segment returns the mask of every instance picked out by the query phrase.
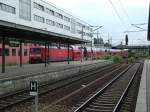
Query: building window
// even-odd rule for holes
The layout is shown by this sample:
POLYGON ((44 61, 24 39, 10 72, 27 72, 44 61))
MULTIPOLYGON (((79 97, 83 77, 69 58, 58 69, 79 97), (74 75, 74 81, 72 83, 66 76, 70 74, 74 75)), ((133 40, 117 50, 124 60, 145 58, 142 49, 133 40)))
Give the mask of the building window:
POLYGON ((46 24, 53 26, 55 26, 55 22, 51 20, 47 19, 46 20, 46 24))
POLYGON ((75 34, 76 32, 76 22, 74 18, 71 18, 71 33, 75 34))
POLYGON ((78 22, 75 24, 80 27, 82 27, 82 24, 78 22))
POLYGON ((46 7, 46 12, 49 14, 54 16, 55 12, 54 11, 47 8, 46 7))
POLYGON ((45 21, 44 17, 39 17, 41 16, 34 15, 34 20, 40 22, 44 23, 45 21))
POLYGON ((28 55, 27 50, 28 49, 24 49, 24 56, 27 56, 28 55))
MULTIPOLYGON (((5 50, 5 56, 9 56, 9 49, 7 47, 5 50)), ((0 56, 2 56, 2 48, 0 48, 0 56)))
POLYGON ((83 32, 79 30, 78 31, 77 29, 77 33, 80 34, 83 32))
POLYGON ((56 22, 56 27, 61 28, 63 28, 63 24, 57 23, 56 22))
POLYGON ((89 28, 90 32, 92 32, 94 30, 91 28, 89 28))
POLYGON ((35 2, 34 3, 34 7, 42 11, 44 11, 44 6, 41 5, 35 2))
POLYGON ((16 56, 16 49, 12 49, 12 56, 16 56))
POLYGON ((68 22, 70 22, 70 18, 69 18, 65 16, 64 15, 64 20, 68 22))
POLYGON ((64 29, 70 31, 70 27, 65 25, 64 24, 64 29))
POLYGON ((89 26, 85 26, 85 29, 88 30, 90 29, 89 26))
POLYGON ((31 0, 19 0, 19 17, 22 19, 26 20, 31 21, 31 0))
POLYGON ((55 16, 61 19, 63 19, 63 15, 59 13, 56 12, 55 16))
POLYGON ((15 14, 16 12, 15 13, 15 8, 11 6, 1 3, 0 4, 0 10, 10 13, 15 14))

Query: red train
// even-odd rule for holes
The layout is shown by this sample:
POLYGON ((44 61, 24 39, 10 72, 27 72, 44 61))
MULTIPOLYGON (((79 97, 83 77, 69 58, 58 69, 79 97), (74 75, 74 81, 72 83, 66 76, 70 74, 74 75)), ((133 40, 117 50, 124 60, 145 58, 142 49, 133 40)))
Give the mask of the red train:
MULTIPOLYGON (((82 52, 81 50, 81 46, 71 46, 69 49, 69 60, 71 60, 76 61, 81 59, 82 58, 88 59, 93 58, 99 58, 107 54, 116 55, 121 55, 124 57, 128 57, 128 50, 118 50, 110 49, 98 48, 92 47, 94 48, 88 47, 83 47, 82 52)), ((45 61, 45 49, 43 46, 31 44, 24 44, 23 43, 22 48, 23 63, 26 64, 30 62, 31 63, 40 63, 45 61)), ((49 48, 49 49, 50 50, 46 49, 46 56, 47 60, 54 61, 64 61, 68 60, 68 48, 66 47, 59 47, 54 46, 49 48)), ((8 45, 6 45, 6 55, 5 60, 6 64, 15 65, 15 64, 19 64, 20 60, 19 55, 20 57, 20 51, 19 46, 17 47, 11 47, 8 45)), ((2 62, 2 54, 1 43, 0 46, 0 65, 2 62)))
MULTIPOLYGON (((77 46, 71 46, 69 49, 69 60, 76 61, 81 59, 82 58, 88 59, 91 58, 99 58, 109 53, 110 54, 113 56, 116 55, 120 55, 124 57, 128 57, 128 50, 120 50, 108 49, 96 48, 86 47, 82 47, 82 50, 81 47, 77 46)), ((68 60, 68 48, 66 47, 50 47, 48 51, 48 49, 46 49, 46 59, 52 61, 64 61, 68 60)), ((30 63, 44 62, 45 60, 45 48, 41 46, 39 47, 34 47, 30 48, 30 54, 29 59, 30 63)))

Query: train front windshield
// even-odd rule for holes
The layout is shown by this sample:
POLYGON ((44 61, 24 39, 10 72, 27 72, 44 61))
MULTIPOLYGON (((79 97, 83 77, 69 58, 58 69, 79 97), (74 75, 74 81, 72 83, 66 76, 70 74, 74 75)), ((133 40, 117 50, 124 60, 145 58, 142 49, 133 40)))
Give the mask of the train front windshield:
POLYGON ((41 52, 41 48, 30 48, 30 52, 31 54, 36 53, 40 53, 41 52))

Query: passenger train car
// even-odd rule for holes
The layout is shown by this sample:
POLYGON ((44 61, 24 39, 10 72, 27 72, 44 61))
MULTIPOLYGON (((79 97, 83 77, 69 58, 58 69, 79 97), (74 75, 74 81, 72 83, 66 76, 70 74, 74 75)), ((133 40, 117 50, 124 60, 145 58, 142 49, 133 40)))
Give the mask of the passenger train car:
MULTIPOLYGON (((89 59, 94 58, 96 59, 105 56, 103 55, 111 54, 112 56, 119 55, 124 57, 124 58, 128 57, 128 50, 124 50, 108 49, 98 48, 92 47, 94 48, 89 47, 73 46, 72 45, 69 49, 69 60, 76 61, 81 60, 81 58, 89 59)), ((68 48, 66 47, 50 47, 48 51, 48 49, 46 49, 46 59, 50 60, 51 61, 64 61, 68 60, 68 48)), ((43 62, 45 61, 45 48, 43 47, 32 47, 34 48, 30 48, 30 52, 29 59, 30 63, 43 62)))
MULTIPOLYGON (((53 46, 49 46, 49 50, 47 47, 46 52, 45 51, 45 47, 41 45, 27 44, 23 44, 22 48, 22 54, 23 58, 22 59, 24 64, 31 63, 40 63, 45 61, 45 58, 48 60, 51 61, 64 61, 68 60, 68 48, 66 47, 53 46), (45 56, 45 52, 46 54, 46 58, 45 56)), ((110 49, 98 48, 86 46, 80 47, 82 46, 70 46, 69 51, 69 60, 76 61, 81 60, 81 58, 87 59, 91 59, 91 58, 95 59, 105 56, 103 55, 111 54, 112 56, 119 55, 123 56, 124 57, 128 57, 128 51, 127 49, 123 50, 115 49, 110 49)), ((20 47, 11 47, 8 45, 6 45, 6 55, 5 60, 7 64, 18 64, 20 61, 20 47)), ((0 47, 0 59, 2 59, 2 50, 0 47)), ((0 65, 2 62, 2 60, 0 60, 0 65)), ((0 46, 1 48, 1 43, 0 46)))

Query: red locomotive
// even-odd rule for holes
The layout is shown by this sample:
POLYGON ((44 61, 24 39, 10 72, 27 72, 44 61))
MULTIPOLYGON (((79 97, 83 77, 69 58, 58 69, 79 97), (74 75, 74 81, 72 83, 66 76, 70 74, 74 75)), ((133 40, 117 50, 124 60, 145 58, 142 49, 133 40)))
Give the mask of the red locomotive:
MULTIPOLYGON (((40 63, 45 61, 45 57, 47 60, 54 61, 64 61, 68 60, 68 49, 67 47, 63 47, 51 46, 48 51, 48 47, 46 50, 46 58, 45 55, 45 47, 43 46, 31 44, 23 44, 22 49, 23 47, 22 53, 22 57, 24 65, 25 64, 29 62, 32 63, 40 63)), ((69 60, 76 61, 81 60, 81 58, 89 59, 94 58, 96 59, 105 55, 109 53, 110 54, 114 56, 115 55, 120 55, 124 57, 128 57, 128 50, 121 50, 109 49, 99 48, 91 47, 93 48, 86 46, 70 46, 69 51, 69 60)), ((20 60, 19 56, 20 52, 19 46, 17 47, 11 47, 8 45, 6 45, 6 55, 5 60, 6 58, 6 64, 18 64, 20 60)), ((2 51, 0 47, 0 57, 2 60, 2 51)), ((2 63, 0 59, 0 64, 2 63)), ((0 46, 1 48, 1 44, 0 46)))
MULTIPOLYGON (((82 58, 88 59, 92 58, 96 58, 95 59, 103 56, 109 53, 113 56, 118 55, 125 57, 128 57, 128 50, 121 50, 109 49, 95 48, 87 47, 71 46, 69 49, 69 60, 76 61, 80 60, 82 58)), ((50 47, 48 52, 48 49, 46 49, 46 59, 50 60, 51 61, 64 61, 68 60, 68 48, 66 47, 50 47)), ((30 63, 44 62, 45 60, 45 48, 40 46, 38 47, 34 47, 30 48, 30 55, 29 57, 30 63)))

